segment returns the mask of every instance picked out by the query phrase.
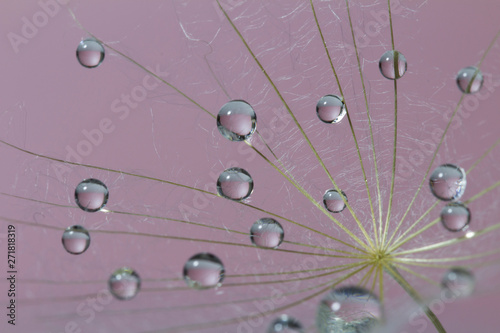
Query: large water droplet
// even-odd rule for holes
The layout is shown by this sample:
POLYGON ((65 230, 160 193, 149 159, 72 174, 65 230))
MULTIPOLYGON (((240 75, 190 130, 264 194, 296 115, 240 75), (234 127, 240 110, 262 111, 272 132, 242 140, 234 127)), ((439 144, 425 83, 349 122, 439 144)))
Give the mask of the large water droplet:
POLYGON ((109 196, 109 192, 105 184, 99 180, 95 179, 86 179, 79 183, 75 190, 75 200, 77 205, 83 210, 87 212, 94 212, 98 211, 103 208, 106 204, 109 196))
POLYGON ((221 173, 217 181, 217 190, 220 195, 226 198, 237 201, 245 199, 249 197, 253 190, 253 180, 249 173, 243 169, 235 167, 227 169, 221 173))
POLYGON ((113 296, 120 300, 128 300, 136 296, 141 286, 141 280, 138 274, 131 268, 124 267, 115 271, 110 277, 108 282, 108 286, 110 291, 113 296))
POLYGON ((317 318, 317 327, 319 333, 330 333, 334 332, 347 333, 362 333, 369 332, 380 320, 382 316, 382 308, 378 298, 367 290, 363 288, 355 286, 343 287, 330 291, 323 299, 320 303, 317 318))
POLYGON ((441 283, 442 287, 448 295, 448 297, 465 297, 470 295, 473 293, 475 286, 475 279, 473 273, 467 269, 458 267, 455 267, 446 272, 443 278, 441 283))
POLYGON ((227 103, 220 109, 217 118, 217 125, 218 129, 223 136, 232 141, 242 141, 248 139, 254 132, 256 128, 256 115, 254 110, 247 102, 240 100, 235 100, 227 103))
POLYGON ((212 254, 208 253, 200 253, 191 257, 184 266, 183 275, 186 282, 189 286, 195 289, 205 289, 220 286, 224 278, 225 269, 219 258, 212 254))
POLYGON ((342 190, 340 194, 337 190, 332 189, 327 191, 326 191, 323 197, 323 201, 325 208, 331 212, 336 213, 342 212, 346 207, 346 205, 343 199, 344 197, 346 202, 347 202, 347 197, 346 195, 342 190))
POLYGON ((284 236, 284 231, 280 223, 275 220, 271 218, 262 218, 254 222, 250 230, 250 237, 253 244, 259 247, 268 248, 276 248, 282 243, 284 236))
POLYGON ((90 236, 88 232, 84 227, 78 225, 74 225, 67 228, 63 233, 62 238, 62 242, 63 246, 67 252, 75 255, 84 253, 88 248, 90 244, 90 236))
POLYGON ((343 118, 346 114, 346 109, 345 104, 341 98, 341 97, 334 95, 324 95, 318 102, 316 107, 316 111, 318 116, 320 120, 326 123, 339 123, 343 118))
POLYGON ((466 172, 461 168, 452 164, 445 164, 436 168, 430 176, 430 184, 431 192, 439 199, 445 201, 450 201, 459 199, 464 193, 466 186, 466 172))
POLYGON ((392 80, 401 78, 405 73, 407 69, 407 63, 406 59, 404 55, 397 51, 392 51, 392 50, 384 53, 381 57, 379 63, 379 68, 382 75, 388 79, 392 79, 392 80))
POLYGON ((477 92, 481 89, 484 80, 482 72, 475 67, 471 67, 462 68, 457 75, 457 84, 460 90, 464 93, 472 94, 477 92))
POLYGON ((294 318, 287 315, 282 315, 276 319, 271 323, 267 332, 270 333, 298 333, 296 332, 302 333, 304 332, 302 326, 300 322, 294 318))
POLYGON ((76 51, 76 55, 78 60, 81 65, 87 68, 94 68, 100 65, 104 59, 105 53, 104 47, 97 40, 90 38, 92 39, 87 39, 80 42, 78 46, 76 51))
POLYGON ((463 204, 459 202, 455 202, 447 205, 443 208, 440 215, 443 226, 450 231, 456 232, 466 230, 470 222, 471 216, 470 210, 463 204))

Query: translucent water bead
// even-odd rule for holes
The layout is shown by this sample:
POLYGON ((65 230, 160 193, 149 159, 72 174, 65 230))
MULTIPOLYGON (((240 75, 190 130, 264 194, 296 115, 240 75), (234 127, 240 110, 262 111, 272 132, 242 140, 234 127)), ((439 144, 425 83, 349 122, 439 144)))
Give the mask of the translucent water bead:
POLYGON ((381 57, 379 61, 379 68, 381 73, 385 78, 393 80, 401 78, 406 72, 407 68, 407 63, 406 59, 404 55, 397 51, 390 50, 384 53, 381 57))
POLYGON ((267 333, 304 333, 302 325, 299 321, 294 318, 287 315, 281 315, 270 324, 267 333))
POLYGON ((87 39, 80 42, 77 48, 76 52, 76 56, 78 60, 81 65, 87 68, 94 68, 99 66, 103 62, 105 54, 105 50, 101 43, 100 43, 94 39, 87 39))
POLYGON ((78 184, 75 190, 75 200, 77 205, 83 210, 87 212, 94 212, 98 211, 103 208, 106 204, 108 200, 109 196, 109 192, 105 184, 99 180, 95 179, 86 179, 78 184))
POLYGON ((442 287, 448 295, 448 297, 464 297, 469 296, 473 293, 475 286, 475 279, 473 274, 470 270, 463 268, 459 267, 455 267, 447 271, 444 275, 441 284, 442 287))
POLYGON ((271 218, 262 218, 254 222, 250 230, 250 237, 253 244, 259 247, 268 248, 277 248, 282 242, 284 238, 284 231, 280 223, 275 220, 271 218))
POLYGON ((445 164, 436 168, 430 176, 430 188, 432 193, 440 200, 447 201, 458 200, 464 193, 466 186, 466 172, 461 168, 452 164, 445 164))
POLYGON ((234 100, 225 104, 220 110, 217 116, 217 127, 220 133, 229 140, 234 141, 242 141, 248 139, 254 132, 256 128, 256 115, 254 110, 247 102, 240 100, 234 100))
POLYGON ((461 69, 457 75, 456 81, 459 88, 463 93, 472 94, 477 92, 481 89, 484 80, 482 72, 477 68, 472 66, 461 69))
POLYGON ((132 269, 127 267, 123 267, 115 271, 110 277, 108 281, 108 286, 111 293, 114 297, 120 300, 127 300, 131 299, 136 296, 140 288, 141 284, 141 280, 138 274, 132 269))
POLYGON ((356 286, 348 286, 332 290, 324 297, 319 306, 316 323, 319 333, 368 333, 376 325, 377 325, 382 317, 382 308, 380 303, 378 297, 363 288, 356 286))
POLYGON ((345 104, 340 96, 334 95, 324 95, 318 102, 316 106, 316 111, 318 118, 322 121, 326 123, 339 123, 343 119, 346 114, 346 109, 345 104))
POLYGON ((224 278, 225 269, 223 264, 217 256, 209 253, 199 253, 188 259, 183 268, 183 277, 189 287, 196 289, 206 289, 220 286, 224 278))
POLYGON ((252 178, 248 172, 240 168, 235 167, 227 169, 221 173, 217 181, 217 190, 220 196, 233 200, 238 201, 243 200, 249 197, 253 190, 254 183, 252 178))
POLYGON ((78 225, 74 225, 69 227, 63 232, 62 239, 62 243, 64 248, 67 252, 75 255, 84 253, 88 248, 90 244, 90 236, 88 232, 84 227, 78 225))
POLYGON ((342 212, 346 207, 344 200, 344 198, 347 203, 347 197, 346 195, 342 190, 340 194, 337 190, 332 189, 327 191, 326 191, 323 197, 323 201, 325 208, 331 212, 336 213, 342 212))
POLYGON ((458 231, 462 231, 467 229, 471 219, 471 215, 470 211, 463 203, 455 202, 447 205, 443 208, 440 215, 441 221, 443 225, 447 230, 456 232, 458 231))

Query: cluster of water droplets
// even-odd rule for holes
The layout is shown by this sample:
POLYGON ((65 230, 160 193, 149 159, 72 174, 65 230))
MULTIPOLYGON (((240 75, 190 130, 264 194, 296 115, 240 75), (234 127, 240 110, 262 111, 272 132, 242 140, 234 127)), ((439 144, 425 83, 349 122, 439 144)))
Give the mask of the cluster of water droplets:
MULTIPOLYGON (((346 332, 359 333, 368 332, 383 318, 383 311, 377 296, 362 287, 348 286, 332 289, 321 301, 318 308, 316 323, 319 333, 346 332)), ((464 169, 452 164, 443 164, 436 168, 430 177, 430 188, 433 195, 442 201, 449 202, 441 211, 441 222, 446 229, 452 231, 462 231, 468 227, 471 217, 470 210, 462 203, 457 201, 464 193, 466 185, 466 175, 464 169)), ((222 106, 217 116, 216 125, 222 136, 231 141, 244 141, 249 139, 256 130, 256 113, 250 104, 242 100, 232 100, 222 106)), ((183 270, 183 277, 188 286, 195 289, 219 288, 224 280, 225 268, 221 260, 214 254, 203 252, 194 255, 186 261, 183 270)), ((254 188, 253 179, 247 171, 241 168, 230 168, 223 171, 217 179, 217 191, 220 196, 235 201, 242 201, 248 199, 254 188)), ((109 199, 109 191, 104 183, 96 179, 85 179, 75 188, 75 202, 84 212, 97 212, 103 209, 109 199)), ((251 243, 258 247, 276 249, 282 244, 284 237, 284 230, 280 223, 272 218, 261 218, 252 224, 249 231, 251 243)), ((141 286, 141 279, 136 271, 127 267, 121 267, 111 274, 108 281, 109 290, 118 300, 129 300, 136 296, 141 286)), ((327 94, 319 99, 316 106, 316 114, 323 123, 338 124, 348 112, 343 97, 333 94, 327 94)), ((474 278, 471 272, 462 268, 452 268, 445 274, 441 283, 443 289, 455 295, 466 296, 471 294, 474 288, 474 278)), ((390 50, 382 55, 379 62, 380 73, 386 78, 392 80, 400 79, 407 72, 407 62, 405 56, 398 51, 390 50)), ((79 63, 86 68, 97 68, 104 60, 104 46, 93 38, 81 41, 76 52, 79 63)), ((90 234, 84 227, 75 225, 69 227, 63 232, 62 241, 65 250, 72 254, 83 254, 90 246, 90 234)), ((459 89, 464 93, 470 94, 479 91, 483 83, 483 74, 475 67, 467 67, 459 71, 456 79, 459 89)), ((326 209, 333 213, 340 213, 346 208, 347 196, 342 190, 330 189, 323 194, 323 202, 326 209)), ((281 315, 269 324, 268 333, 283 332, 304 332, 301 323, 294 318, 287 315, 281 315)))

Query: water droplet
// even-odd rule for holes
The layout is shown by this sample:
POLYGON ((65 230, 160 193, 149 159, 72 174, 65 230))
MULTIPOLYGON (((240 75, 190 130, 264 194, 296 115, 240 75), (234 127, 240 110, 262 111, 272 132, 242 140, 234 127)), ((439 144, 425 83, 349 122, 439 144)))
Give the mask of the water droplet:
POLYGON ((331 291, 323 299, 320 303, 319 310, 317 316, 317 325, 319 333, 343 332, 362 333, 369 332, 380 320, 382 316, 382 308, 378 299, 374 294, 363 288, 354 286, 342 287, 331 291))
POLYGON ((74 225, 67 228, 63 233, 62 238, 62 242, 63 246, 67 252, 75 255, 84 253, 88 248, 90 244, 90 236, 88 232, 84 227, 78 225, 74 225))
POLYGON ((75 200, 77 205, 83 210, 87 212, 94 212, 98 211, 103 208, 106 204, 109 196, 109 192, 105 184, 99 180, 95 179, 86 179, 79 183, 75 190, 75 200))
POLYGON ((248 139, 254 132, 256 128, 256 115, 254 110, 247 102, 240 100, 234 100, 225 104, 220 110, 217 116, 217 125, 218 129, 223 136, 232 141, 242 141, 248 139))
POLYGON ((331 212, 336 213, 342 212, 346 207, 346 205, 343 200, 342 196, 344 197, 346 202, 347 202, 347 197, 346 195, 342 190, 340 194, 337 190, 332 189, 327 191, 326 191, 323 197, 323 201, 325 208, 331 212))
POLYGON ((200 253, 191 257, 184 266, 183 275, 186 282, 189 286, 195 289, 205 289, 220 286, 224 278, 225 269, 219 258, 212 254, 208 253, 200 253))
POLYGON ((104 59, 105 51, 103 45, 94 39, 90 38, 82 41, 79 44, 76 51, 76 55, 78 60, 81 65, 87 68, 94 68, 100 65, 104 59))
POLYGON ((475 67, 471 67, 462 68, 457 75, 457 84, 460 90, 464 93, 472 94, 477 92, 481 89, 484 80, 482 72, 475 67))
POLYGON ((455 202, 447 205, 443 208, 440 215, 442 224, 447 230, 456 232, 466 230, 470 222, 471 216, 470 210, 463 204, 459 202, 455 202))
POLYGON ((318 102, 316 107, 316 111, 318 116, 320 120, 326 123, 339 123, 343 118, 346 114, 346 108, 342 98, 336 95, 324 95, 318 102))
POLYGON ((284 236, 284 231, 280 223, 275 220, 271 218, 262 218, 254 222, 250 230, 250 237, 253 244, 259 247, 268 248, 276 248, 282 243, 284 236))
POLYGON ((269 325, 268 333, 298 333, 296 332, 302 333, 304 332, 302 326, 300 322, 294 318, 287 315, 282 315, 275 320, 269 325))
POLYGON ((430 176, 430 187, 433 194, 439 199, 445 201, 450 201, 459 199, 464 193, 466 186, 466 172, 461 168, 452 164, 445 164, 436 168, 430 176))
POLYGON ((441 283, 442 287, 449 295, 448 297, 454 296, 455 297, 464 297, 469 296, 473 293, 475 286, 475 280, 474 276, 470 270, 464 268, 456 267, 447 271, 444 276, 441 283))
POLYGON ((381 57, 379 63, 379 67, 380 71, 385 78, 395 80, 393 79, 398 79, 402 77, 405 73, 407 69, 407 63, 406 59, 404 55, 397 51, 392 51, 392 50, 384 53, 381 57))
POLYGON ((115 271, 110 277, 108 282, 108 286, 111 293, 114 297, 120 300, 127 300, 131 299, 136 296, 141 286, 141 280, 138 274, 131 268, 124 267, 115 271))
POLYGON ((249 197, 253 190, 253 180, 248 172, 240 168, 235 167, 227 169, 221 173, 218 179, 217 184, 217 190, 220 195, 226 198, 237 201, 245 199, 249 197))

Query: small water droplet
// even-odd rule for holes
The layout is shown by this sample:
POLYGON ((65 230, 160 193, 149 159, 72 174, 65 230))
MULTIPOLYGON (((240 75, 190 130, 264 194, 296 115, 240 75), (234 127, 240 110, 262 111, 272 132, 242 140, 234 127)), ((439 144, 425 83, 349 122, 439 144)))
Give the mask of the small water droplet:
POLYGON ((262 218, 254 222, 250 230, 250 237, 253 244, 259 247, 268 248, 277 248, 282 242, 284 238, 284 231, 280 223, 275 220, 271 218, 262 218))
POLYGON ((471 216, 470 210, 462 203, 458 202, 454 202, 447 205, 443 208, 440 215, 442 224, 447 230, 456 232, 466 230, 470 222, 471 216))
POLYGON ((331 212, 336 213, 342 212, 346 207, 346 205, 343 200, 342 196, 344 197, 346 202, 347 202, 347 197, 346 195, 342 190, 340 194, 337 190, 332 189, 327 191, 326 191, 323 197, 323 201, 325 208, 331 212))
POLYGON ((452 164, 445 164, 436 168, 430 176, 430 185, 431 191, 439 200, 447 201, 458 200, 464 193, 466 186, 466 172, 461 168, 452 164))
POLYGON ((62 238, 62 242, 63 246, 68 253, 77 255, 85 252, 88 248, 90 244, 90 236, 88 232, 84 227, 78 225, 74 225, 67 228, 63 233, 62 238))
POLYGON ((316 110, 317 114, 320 120, 326 123, 339 123, 343 119, 346 114, 346 108, 342 98, 336 95, 324 95, 318 102, 316 106, 316 110))
POLYGON ((379 63, 379 67, 381 74, 386 78, 392 80, 401 78, 405 73, 407 69, 407 63, 406 59, 404 55, 397 51, 390 50, 384 53, 381 57, 379 63))
POLYGON ((110 277, 108 282, 108 286, 111 293, 114 297, 120 300, 127 300, 131 299, 136 296, 141 286, 141 280, 138 274, 132 269, 127 267, 123 267, 115 271, 110 277))
POLYGON ((374 326, 378 324, 382 316, 382 308, 378 298, 367 290, 363 288, 354 286, 343 287, 332 290, 323 299, 320 303, 319 310, 317 316, 317 327, 319 333, 330 333, 334 332, 345 333, 365 333, 370 331, 374 326))
POLYGON ((105 184, 99 180, 95 179, 86 179, 79 183, 75 190, 75 200, 77 205, 83 210, 87 212, 94 212, 98 211, 103 208, 106 204, 108 200, 109 196, 109 192, 105 184))
POLYGON ((218 179, 217 184, 217 190, 220 195, 226 198, 233 200, 239 201, 245 199, 249 197, 253 190, 253 180, 249 173, 243 169, 235 167, 227 169, 221 173, 218 179))
POLYGON ((450 295, 448 297, 454 296, 455 297, 464 297, 469 296, 473 293, 475 286, 475 279, 473 274, 470 270, 463 268, 459 267, 455 267, 447 271, 444 276, 441 283, 442 288, 450 295))
POLYGON ((472 94, 477 92, 481 89, 484 80, 482 72, 475 67, 472 66, 461 69, 457 75, 457 84, 459 88, 463 93, 472 94))
POLYGON ((220 110, 217 116, 217 127, 221 134, 229 140, 234 141, 242 141, 248 139, 254 132, 256 128, 256 115, 254 110, 247 102, 240 100, 234 100, 225 104, 220 110))
POLYGON ((224 278, 225 269, 219 258, 212 254, 208 253, 200 253, 191 257, 184 266, 183 273, 184 279, 189 287, 196 289, 205 289, 220 286, 224 278))
POLYGON ((82 41, 79 44, 76 51, 76 55, 78 60, 81 65, 87 68, 94 68, 99 66, 102 62, 104 60, 105 52, 103 45, 94 39, 90 38, 82 41))
POLYGON ((287 315, 281 315, 271 323, 267 332, 270 333, 304 333, 303 328, 300 322, 294 318, 287 315))

